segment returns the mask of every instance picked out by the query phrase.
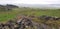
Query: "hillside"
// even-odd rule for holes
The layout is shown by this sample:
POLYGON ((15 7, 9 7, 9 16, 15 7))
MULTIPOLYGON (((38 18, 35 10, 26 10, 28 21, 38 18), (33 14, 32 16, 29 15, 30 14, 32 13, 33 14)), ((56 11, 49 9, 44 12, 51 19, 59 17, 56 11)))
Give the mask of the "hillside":
MULTIPOLYGON (((60 28, 59 25, 60 25, 60 10, 58 9, 57 10, 54 10, 52 9, 50 10, 50 9, 45 9, 43 10, 43 9, 36 9, 36 8, 34 9, 34 8, 25 8, 24 6, 23 8, 14 8, 14 9, 12 9, 12 11, 2 11, 2 12, 0 12, 0 22, 2 22, 2 23, 6 23, 6 24, 9 23, 8 21, 11 20, 13 21, 9 24, 8 25, 12 26, 12 25, 10 25, 11 23, 16 23, 16 20, 18 22, 17 25, 20 23, 18 21, 21 21, 21 20, 19 20, 21 17, 22 16, 22 20, 23 20, 22 22, 24 22, 24 20, 26 21, 26 20, 29 20, 33 22, 31 23, 29 26, 31 26, 32 23, 34 25, 34 28, 33 29, 35 28, 36 29, 35 27, 37 27, 38 29, 40 29, 40 26, 41 28, 48 29, 49 28, 49 29, 53 29, 54 28, 54 29, 59 29, 60 28), (47 28, 45 28, 46 26, 47 28), (31 19, 33 19, 31 20, 31 19), (26 19, 26 20, 25 19, 26 19)), ((21 23, 21 25, 23 25, 23 24, 26 25, 26 23, 30 24, 28 23, 29 21, 27 21, 26 23, 21 23)), ((16 24, 13 24, 13 25, 16 25, 16 24)), ((23 26, 21 26, 22 28, 23 26)), ((14 28, 15 26, 13 27, 14 28)), ((28 29, 28 27, 27 28, 28 29)), ((20 26, 19 26, 20 27, 20 26)), ((25 29, 25 28, 24 29, 25 29)))

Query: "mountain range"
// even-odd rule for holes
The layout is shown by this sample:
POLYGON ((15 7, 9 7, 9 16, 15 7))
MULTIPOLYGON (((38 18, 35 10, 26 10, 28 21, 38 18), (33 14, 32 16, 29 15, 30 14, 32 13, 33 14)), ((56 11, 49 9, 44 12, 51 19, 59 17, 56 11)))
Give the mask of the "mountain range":
POLYGON ((14 4, 12 5, 16 5, 20 7, 26 7, 37 8, 60 8, 60 4, 14 4))
POLYGON ((20 7, 31 7, 42 8, 60 8, 60 4, 16 4, 20 7))

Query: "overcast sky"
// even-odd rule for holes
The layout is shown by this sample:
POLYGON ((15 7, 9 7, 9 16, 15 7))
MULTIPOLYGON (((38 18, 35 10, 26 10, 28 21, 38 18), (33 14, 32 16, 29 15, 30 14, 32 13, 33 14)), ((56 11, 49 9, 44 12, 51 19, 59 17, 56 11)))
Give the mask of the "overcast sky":
POLYGON ((60 4, 60 0, 0 0, 0 4, 60 4))

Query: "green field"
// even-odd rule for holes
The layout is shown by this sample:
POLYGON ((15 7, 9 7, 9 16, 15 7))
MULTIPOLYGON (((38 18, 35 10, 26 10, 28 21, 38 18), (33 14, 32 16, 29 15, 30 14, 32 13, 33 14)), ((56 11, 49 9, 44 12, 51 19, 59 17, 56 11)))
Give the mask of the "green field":
POLYGON ((34 15, 39 16, 44 15, 55 16, 60 17, 60 10, 45 10, 37 9, 25 8, 16 8, 11 11, 4 12, 0 12, 0 22, 3 22, 8 20, 11 19, 15 18, 17 15, 21 14, 30 15, 34 15))

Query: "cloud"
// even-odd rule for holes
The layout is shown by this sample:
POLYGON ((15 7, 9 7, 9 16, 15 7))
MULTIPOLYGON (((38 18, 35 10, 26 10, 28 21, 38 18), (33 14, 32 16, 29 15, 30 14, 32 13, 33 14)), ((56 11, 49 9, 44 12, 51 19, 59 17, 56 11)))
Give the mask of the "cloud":
POLYGON ((26 4, 60 4, 60 0, 0 0, 0 4, 23 4, 21 3, 26 4))

